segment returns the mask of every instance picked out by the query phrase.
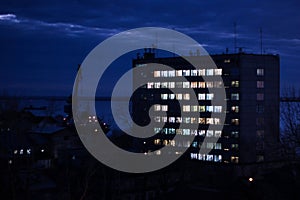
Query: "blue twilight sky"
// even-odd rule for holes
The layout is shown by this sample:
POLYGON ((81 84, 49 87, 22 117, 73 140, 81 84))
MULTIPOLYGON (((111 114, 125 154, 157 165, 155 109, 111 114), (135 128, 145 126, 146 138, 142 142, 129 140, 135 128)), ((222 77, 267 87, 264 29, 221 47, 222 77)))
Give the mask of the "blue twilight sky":
MULTIPOLYGON (((65 96, 71 94, 77 66, 94 47, 107 38, 121 31, 138 27, 155 26, 174 29, 188 35, 203 45, 209 53, 224 53, 226 46, 233 53, 233 23, 237 23, 237 47, 244 47, 246 53, 260 53, 259 28, 263 28, 263 45, 265 53, 280 54, 281 62, 281 86, 290 85, 300 86, 300 66, 299 62, 300 46, 300 0, 294 0, 279 1, 275 0, 254 0, 250 1, 216 0, 209 1, 193 0, 178 1, 170 0, 140 0, 136 1, 106 0, 53 0, 49 1, 41 0, 1 0, 0 5, 0 94, 4 91, 14 95, 61 95, 65 96)), ((114 69, 115 77, 125 70, 114 69)), ((119 64, 120 68, 129 69, 128 64, 119 64)), ((105 82, 109 84, 113 82, 111 77, 105 82)))

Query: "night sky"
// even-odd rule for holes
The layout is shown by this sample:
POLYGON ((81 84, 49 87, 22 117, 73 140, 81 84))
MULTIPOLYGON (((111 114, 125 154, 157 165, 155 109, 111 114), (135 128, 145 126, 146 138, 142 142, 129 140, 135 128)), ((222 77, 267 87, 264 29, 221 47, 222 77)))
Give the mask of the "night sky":
POLYGON ((300 0, 295 0, 277 1, 279 0, 251 1, 216 0, 212 1, 188 0, 183 1, 161 0, 118 1, 114 0, 53 0, 49 1, 25 0, 1 0, 0 5, 0 87, 0 93, 4 92, 14 95, 53 95, 66 96, 71 94, 77 66, 95 46, 107 38, 122 31, 134 28, 150 26, 169 28, 179 31, 195 39, 211 54, 224 53, 227 46, 232 54, 234 44, 233 40, 234 25, 236 21, 237 39, 237 47, 243 47, 246 53, 260 53, 260 37, 259 30, 262 26, 263 34, 263 44, 264 52, 274 54, 280 54, 281 62, 281 87, 291 85, 300 86, 300 66, 299 62, 300 46, 300 0))

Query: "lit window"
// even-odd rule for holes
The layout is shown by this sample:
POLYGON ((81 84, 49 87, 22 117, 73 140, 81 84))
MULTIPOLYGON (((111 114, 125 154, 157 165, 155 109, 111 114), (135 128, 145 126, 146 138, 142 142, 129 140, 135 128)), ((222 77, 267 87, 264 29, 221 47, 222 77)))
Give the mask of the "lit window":
POLYGON ((191 143, 190 141, 183 141, 183 147, 188 147, 192 144, 191 143))
POLYGON ((191 119, 191 124, 195 124, 198 123, 197 118, 193 117, 191 119))
POLYGON ((191 111, 193 112, 197 112, 198 110, 198 106, 197 105, 193 105, 192 107, 191 105, 191 111))
POLYGON ((191 76, 197 76, 197 70, 191 70, 191 76))
POLYGON ((161 84, 161 88, 168 88, 168 82, 162 82, 161 84))
POLYGON ((222 155, 214 155, 214 162, 221 162, 222 160, 222 155))
POLYGON ((155 145, 160 145, 160 139, 155 139, 154 142, 155 145))
POLYGON ((160 88, 160 82, 155 82, 154 84, 154 88, 160 88))
POLYGON ((215 82, 209 82, 211 81, 207 82, 206 83, 206 87, 209 88, 213 88, 213 83, 215 82))
POLYGON ((164 111, 168 111, 168 105, 161 105, 161 110, 164 111))
POLYGON ((167 100, 168 98, 168 94, 161 94, 161 99, 163 100, 167 100))
POLYGON ((176 123, 182 123, 182 117, 176 117, 176 123))
POLYGON ((220 149, 218 150, 222 149, 222 147, 221 143, 216 143, 215 145, 215 149, 220 149))
POLYGON ((183 70, 182 73, 183 71, 183 76, 190 76, 190 70, 183 70))
POLYGON ((199 82, 198 87, 201 88, 205 88, 206 86, 205 82, 199 82))
POLYGON ((209 112, 213 112, 213 106, 206 106, 206 111, 209 112))
POLYGON ((198 100, 205 100, 205 93, 199 93, 198 96, 198 100))
POLYGON ((191 135, 197 135, 198 131, 197 129, 193 129, 192 131, 191 129, 191 135))
POLYGON ((189 88, 190 87, 190 83, 188 82, 183 82, 183 88, 189 88))
POLYGON ((218 124, 216 125, 220 124, 220 119, 218 118, 214 118, 214 124, 218 124))
POLYGON ((213 130, 207 130, 206 136, 209 137, 213 137, 213 130))
POLYGON ((183 93, 183 99, 186 100, 190 100, 190 94, 189 93, 185 93, 184 95, 183 93))
POLYGON ((264 94, 262 93, 257 93, 257 100, 259 101, 263 101, 264 99, 264 94))
POLYGON ((214 74, 213 75, 214 70, 212 69, 206 69, 206 76, 213 76, 214 74))
POLYGON ((205 118, 199 118, 199 123, 201 124, 205 124, 205 118))
POLYGON ((207 118, 206 120, 206 124, 214 124, 214 119, 212 118, 207 118))
POLYGON ((206 155, 204 154, 198 154, 198 160, 205 160, 206 155))
POLYGON ((169 117, 169 123, 175 123, 175 117, 169 117))
POLYGON ((161 120, 160 116, 156 116, 155 118, 154 116, 154 121, 157 122, 161 122, 161 120))
POLYGON ((215 137, 221 137, 222 131, 218 130, 216 130, 215 133, 215 137))
POLYGON ((197 153, 191 153, 190 156, 191 154, 191 159, 197 159, 197 153))
POLYGON ((257 81, 257 88, 264 88, 264 81, 257 81))
POLYGON ((182 134, 185 135, 190 135, 190 129, 182 129, 182 134))
POLYGON ((207 155, 206 160, 209 161, 213 161, 213 155, 207 155))
POLYGON ((214 112, 219 113, 223 112, 222 111, 222 106, 214 106, 214 112))
POLYGON ((239 125, 239 119, 232 119, 231 122, 232 125, 239 125))
POLYGON ((154 88, 154 83, 152 82, 148 82, 147 85, 148 90, 149 89, 154 88))
POLYGON ((175 77, 175 70, 170 70, 172 71, 168 71, 168 76, 171 77, 175 77))
POLYGON ((199 106, 199 112, 206 112, 205 106, 199 106))
POLYGON ((161 71, 161 77, 168 77, 168 71, 161 71))
POLYGON ((176 129, 176 134, 181 135, 182 135, 182 129, 176 129))
POLYGON ((216 75, 222 75, 222 69, 216 69, 214 70, 215 74, 216 75))
POLYGON ((164 117, 161 117, 162 122, 166 123, 168 119, 166 116, 162 116, 164 117))
POLYGON ((173 94, 169 94, 169 99, 173 99, 171 100, 175 99, 175 94, 171 93, 173 94))
POLYGON ((199 136, 205 136, 206 135, 206 131, 204 130, 199 130, 199 136))
POLYGON ((231 96, 231 100, 239 100, 239 93, 232 93, 231 96))
POLYGON ((183 108, 183 112, 190 112, 190 105, 184 105, 183 108))
POLYGON ((175 134, 175 129, 173 128, 169 128, 169 134, 175 134))
POLYGON ((175 140, 171 140, 170 143, 171 146, 175 146, 175 140))
POLYGON ((176 99, 178 100, 182 100, 182 94, 180 93, 178 94, 176 94, 176 99))
POLYGON ((175 88, 175 82, 169 82, 168 86, 169 84, 169 88, 175 88))
POLYGON ((160 77, 160 71, 154 71, 154 77, 160 77))
POLYGON ((199 69, 198 71, 198 75, 201 76, 205 76, 205 69, 199 69))
POLYGON ((257 76, 264 76, 264 69, 258 68, 257 71, 257 76))
POLYGON ((238 113, 239 111, 239 106, 232 106, 231 109, 232 112, 238 113))
POLYGON ((178 77, 182 76, 182 70, 176 70, 176 76, 178 77))
POLYGON ((162 131, 163 134, 168 134, 168 128, 163 128, 162 131))
POLYGON ((182 82, 176 82, 176 88, 182 88, 182 82))
POLYGON ((183 122, 189 124, 190 122, 190 117, 183 117, 183 122))
POLYGON ((155 104, 154 107, 154 111, 160 111, 161 109, 161 105, 157 104, 155 104))
POLYGON ((206 100, 212 100, 214 98, 214 94, 212 93, 208 93, 210 94, 206 94, 206 100))
POLYGON ((223 82, 221 81, 215 81, 214 84, 215 89, 216 88, 220 88, 223 87, 223 82))
POLYGON ((239 145, 237 144, 231 144, 231 149, 236 150, 238 150, 239 145))
POLYGON ((231 137, 234 138, 238 138, 239 136, 239 132, 237 131, 232 131, 231 133, 231 137))
POLYGON ((239 161, 239 157, 235 156, 231 156, 231 162, 234 163, 238 163, 239 161))
POLYGON ((207 149, 213 149, 214 147, 214 143, 208 142, 206 145, 207 149))
POLYGON ((197 88, 197 82, 191 82, 191 88, 197 88))
POLYGON ((232 81, 231 84, 232 87, 239 87, 239 81, 232 81))
POLYGON ((159 133, 161 130, 161 128, 154 128, 154 132, 157 133, 159 133))

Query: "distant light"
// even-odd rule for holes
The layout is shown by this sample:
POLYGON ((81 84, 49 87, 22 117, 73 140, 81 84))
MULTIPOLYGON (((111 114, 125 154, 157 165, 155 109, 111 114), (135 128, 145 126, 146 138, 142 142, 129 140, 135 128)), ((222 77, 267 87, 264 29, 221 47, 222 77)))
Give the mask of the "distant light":
POLYGON ((9 159, 8 164, 12 164, 12 160, 10 160, 9 159))
POLYGON ((64 116, 63 120, 66 121, 66 118, 64 116))
POLYGON ((146 144, 145 140, 143 143, 146 144))
POLYGON ((41 149, 41 152, 44 152, 44 149, 41 149))
POLYGON ((24 154, 23 153, 23 149, 20 150, 20 155, 24 154))
POLYGON ((27 149, 27 154, 31 154, 31 149, 27 149))
POLYGON ((72 160, 75 160, 76 158, 74 154, 72 157, 72 160))
POLYGON ((87 117, 90 119, 91 119, 91 116, 87 117))
POLYGON ((249 182, 253 182, 255 180, 251 177, 247 180, 249 180, 249 182))
POLYGON ((93 119, 96 119, 96 116, 93 116, 93 119))
POLYGON ((98 129, 93 130, 96 132, 98 132, 98 129))
POLYGON ((14 150, 14 154, 17 154, 18 152, 18 150, 14 150))

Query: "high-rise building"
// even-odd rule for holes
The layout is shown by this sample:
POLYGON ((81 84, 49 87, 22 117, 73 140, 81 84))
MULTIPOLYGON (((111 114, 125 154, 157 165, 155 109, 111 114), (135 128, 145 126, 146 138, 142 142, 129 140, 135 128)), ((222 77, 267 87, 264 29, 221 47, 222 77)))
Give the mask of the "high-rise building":
MULTIPOLYGON (((147 83, 134 92, 133 98, 132 115, 136 123, 140 125, 147 125, 152 119, 153 125, 153 137, 148 138, 146 151, 156 150, 164 146, 170 146, 178 149, 190 147, 188 152, 190 159, 212 162, 235 163, 250 163, 268 161, 272 160, 276 155, 275 149, 279 140, 279 65, 279 55, 271 55, 249 54, 243 53, 210 55, 217 67, 213 69, 205 66, 196 69, 182 57, 166 57, 156 58, 154 52, 146 51, 143 55, 133 60, 133 68, 146 67, 150 63, 157 63, 172 67, 167 70, 155 66, 141 74, 133 74, 137 78, 151 77, 147 83), (225 90, 225 106, 212 104, 212 100, 218 96, 218 90, 225 90), (193 140, 180 140, 179 144, 173 139, 174 135, 187 136, 195 136, 193 140), (203 154, 198 150, 202 148, 212 149, 209 153, 203 154), (185 128, 184 124, 196 124, 197 128, 185 128), (218 138, 217 142, 209 142, 203 138, 218 138), (191 103, 191 95, 196 95, 197 103, 191 103), (225 121, 221 121, 221 114, 226 114, 225 121), (180 77, 184 78, 188 81, 180 81, 180 77), (200 117, 195 117, 194 113, 198 113, 200 117), (149 107, 154 108, 149 114, 149 107), (176 89, 176 93, 172 92, 172 88, 176 89), (212 78, 219 77, 219 79, 212 78)), ((195 59, 202 59, 206 56, 189 56, 195 59)), ((175 151, 180 154, 180 149, 175 151)))

